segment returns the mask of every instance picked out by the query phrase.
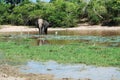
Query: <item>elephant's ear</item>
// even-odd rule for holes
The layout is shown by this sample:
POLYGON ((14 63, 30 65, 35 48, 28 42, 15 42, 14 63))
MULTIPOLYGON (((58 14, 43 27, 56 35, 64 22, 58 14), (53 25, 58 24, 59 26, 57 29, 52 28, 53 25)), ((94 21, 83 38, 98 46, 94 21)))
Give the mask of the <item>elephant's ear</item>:
POLYGON ((49 27, 49 23, 45 20, 43 20, 43 26, 49 27))
POLYGON ((49 27, 52 27, 53 25, 53 23, 51 21, 49 24, 49 27))

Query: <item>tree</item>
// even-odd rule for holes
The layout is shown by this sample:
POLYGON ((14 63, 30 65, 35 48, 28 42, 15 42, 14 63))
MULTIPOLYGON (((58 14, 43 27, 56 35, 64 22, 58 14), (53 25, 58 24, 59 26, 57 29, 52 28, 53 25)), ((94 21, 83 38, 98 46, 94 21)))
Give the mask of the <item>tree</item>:
POLYGON ((54 0, 56 1, 52 2, 54 6, 53 9, 55 10, 51 12, 53 13, 48 17, 52 20, 50 21, 54 21, 55 26, 70 27, 76 26, 77 22, 77 17, 78 17, 77 13, 78 9, 77 11, 78 7, 77 9, 78 5, 76 4, 68 1, 62 0, 54 0))
POLYGON ((106 0, 106 6, 105 4, 108 14, 107 16, 106 14, 106 20, 103 20, 106 22, 103 24, 112 25, 120 25, 120 0, 106 0))
POLYGON ((7 24, 24 25, 32 25, 32 22, 35 20, 33 19, 42 18, 53 24, 54 27, 71 27, 76 26, 80 19, 81 20, 83 18, 87 18, 90 24, 95 24, 106 23, 110 24, 111 23, 116 25, 120 25, 120 6, 120 0, 91 0, 86 2, 85 0, 51 0, 51 2, 49 3, 44 2, 40 0, 36 0, 38 1, 35 3, 31 2, 28 0, 0 0, 0 24, 7 24))
POLYGON ((25 4, 23 4, 19 6, 17 6, 12 10, 14 11, 10 14, 9 19, 11 23, 12 21, 12 24, 23 25, 27 25, 29 20, 30 20, 30 17, 29 17, 31 13, 31 11, 33 11, 35 7, 35 4, 29 3, 25 4), (15 18, 14 19, 14 17, 15 17, 15 18))
POLYGON ((0 0, 0 3, 10 4, 9 11, 10 12, 12 12, 13 8, 20 3, 24 1, 25 0, 0 0))
POLYGON ((8 19, 7 18, 8 14, 9 16, 8 10, 10 6, 11 5, 7 5, 3 3, 5 2, 1 2, 0 5, 0 24, 2 24, 6 23, 8 19))
POLYGON ((87 10, 87 17, 91 25, 92 24, 98 24, 104 19, 103 15, 107 13, 107 10, 106 10, 104 1, 100 0, 92 0, 88 3, 87 10))

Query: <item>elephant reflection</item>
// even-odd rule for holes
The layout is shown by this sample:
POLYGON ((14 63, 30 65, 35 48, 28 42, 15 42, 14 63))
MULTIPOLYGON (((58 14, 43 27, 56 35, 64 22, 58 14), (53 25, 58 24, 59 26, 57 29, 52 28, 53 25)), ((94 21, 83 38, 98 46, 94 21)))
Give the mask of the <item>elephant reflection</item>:
POLYGON ((39 39, 38 38, 37 43, 38 47, 40 45, 48 44, 48 41, 47 40, 39 39))
POLYGON ((49 26, 50 28, 52 25, 48 22, 45 20, 41 19, 37 19, 36 22, 36 26, 39 30, 39 34, 47 34, 47 30, 49 26))

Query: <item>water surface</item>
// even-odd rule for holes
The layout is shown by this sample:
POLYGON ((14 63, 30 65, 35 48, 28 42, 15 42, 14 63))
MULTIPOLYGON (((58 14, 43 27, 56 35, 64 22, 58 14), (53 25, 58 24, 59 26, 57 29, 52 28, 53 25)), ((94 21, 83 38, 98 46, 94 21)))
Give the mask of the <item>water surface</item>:
POLYGON ((0 36, 0 41, 7 42, 12 41, 22 45, 23 44, 30 44, 32 46, 47 45, 45 44, 49 45, 47 44, 51 45, 58 44, 62 45, 60 44, 64 45, 74 43, 84 43, 82 42, 86 43, 90 44, 90 43, 92 44, 101 45, 109 47, 120 47, 120 36, 86 36, 70 35, 9 35, 7 36, 0 36))
POLYGON ((28 62, 25 66, 24 64, 21 68, 20 66, 20 71, 24 73, 28 73, 43 74, 52 74, 56 77, 54 78, 71 78, 75 79, 79 80, 77 79, 82 79, 87 78, 93 80, 120 80, 120 68, 110 67, 101 67, 91 66, 93 65, 89 66, 84 64, 59 64, 54 61, 44 62, 39 62, 32 61, 28 62))

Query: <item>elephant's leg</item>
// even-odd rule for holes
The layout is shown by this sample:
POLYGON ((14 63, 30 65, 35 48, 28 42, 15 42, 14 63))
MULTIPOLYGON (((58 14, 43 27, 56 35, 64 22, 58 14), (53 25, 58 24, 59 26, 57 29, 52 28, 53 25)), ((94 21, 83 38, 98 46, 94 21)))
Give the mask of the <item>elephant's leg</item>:
POLYGON ((47 33, 47 27, 45 27, 44 32, 46 35, 47 33))
POLYGON ((45 29, 43 25, 41 28, 41 34, 44 34, 44 29, 45 29))
POLYGON ((39 35, 42 33, 41 28, 39 28, 39 35))
POLYGON ((39 28, 38 27, 39 31, 39 36, 41 33, 41 29, 39 28))
POLYGON ((43 24, 44 26, 44 34, 47 34, 47 30, 49 26, 49 23, 46 21, 45 20, 43 24))

